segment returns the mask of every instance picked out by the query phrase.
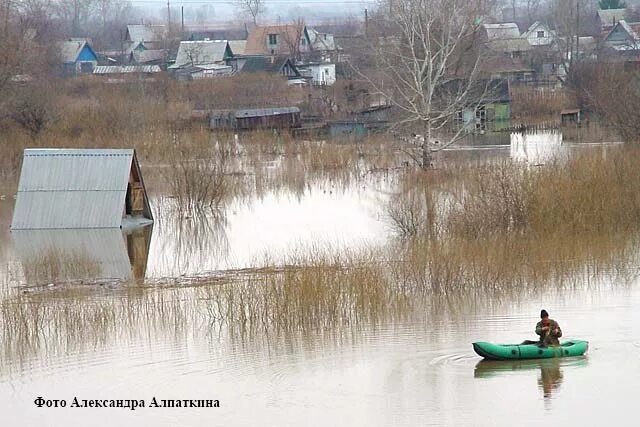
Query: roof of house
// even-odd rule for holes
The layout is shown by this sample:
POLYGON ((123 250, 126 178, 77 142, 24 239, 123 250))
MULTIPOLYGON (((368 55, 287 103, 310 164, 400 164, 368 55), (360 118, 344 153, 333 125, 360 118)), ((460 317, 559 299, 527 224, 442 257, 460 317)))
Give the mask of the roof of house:
POLYGON ((636 22, 627 22, 624 20, 619 20, 608 33, 604 40, 608 39, 610 35, 621 29, 626 33, 627 33, 632 40, 639 40, 640 38, 638 34, 640 34, 640 23, 636 22))
POLYGON ((527 72, 531 72, 534 70, 528 66, 519 58, 512 58, 504 56, 500 56, 498 57, 491 57, 483 58, 480 62, 479 67, 482 72, 489 73, 508 73, 527 72))
POLYGON ((551 30, 549 26, 539 21, 535 21, 522 35, 523 38, 527 38, 535 32, 542 30, 544 30, 549 33, 553 35, 555 35, 555 31, 551 30))
POLYGON ((135 154, 134 149, 25 149, 11 229, 91 228, 103 228, 120 227, 122 223, 127 186, 135 154))
POLYGON ((496 24, 483 24, 482 26, 486 32, 487 40, 491 41, 499 39, 511 39, 520 37, 520 32, 518 27, 516 23, 500 23, 496 24))
POLYGON ((486 43, 486 48, 494 52, 501 53, 508 53, 528 51, 532 49, 531 45, 527 39, 522 37, 517 38, 499 39, 492 40, 486 43))
POLYGON ((261 26, 254 27, 249 33, 246 45, 245 54, 249 55, 268 54, 272 54, 267 47, 267 42, 269 34, 277 34, 286 41, 278 43, 278 51, 273 53, 278 55, 287 54, 287 55, 292 53, 289 45, 293 43, 299 43, 298 39, 304 35, 304 27, 292 24, 290 25, 261 26))
POLYGON ((149 49, 150 50, 134 51, 132 52, 133 60, 138 63, 144 63, 162 61, 166 60, 168 52, 166 49, 157 49, 153 50, 149 49))
POLYGON ((247 40, 229 40, 229 45, 234 55, 241 55, 245 54, 247 40))
POLYGON ((612 26, 620 20, 624 20, 626 16, 626 9, 601 9, 597 11, 597 15, 600 20, 601 25, 608 26, 612 26))
POLYGON ((94 67, 93 74, 100 75, 114 74, 145 73, 158 73, 162 71, 158 65, 119 65, 115 66, 98 66, 94 67))
POLYGON ((131 24, 127 26, 127 34, 126 39, 130 41, 160 41, 166 36, 167 30, 165 25, 137 24, 131 24))
POLYGON ((255 72, 276 73, 280 73, 285 65, 289 64, 296 73, 298 73, 297 68, 288 57, 282 56, 278 57, 266 56, 248 56, 244 58, 244 62, 240 70, 242 72, 255 72))
POLYGON ((205 40, 201 41, 181 41, 175 62, 170 68, 176 68, 187 65, 192 65, 209 64, 223 61, 232 54, 229 44, 226 40, 205 40))
POLYGON ((315 30, 316 29, 307 28, 307 35, 311 44, 312 50, 319 51, 335 51, 336 47, 334 39, 333 34, 327 33, 321 33, 315 30))
POLYGON ((235 110, 235 118, 244 118, 259 117, 279 115, 300 113, 300 109, 297 107, 278 107, 274 108, 247 109, 235 110))
POLYGON ((73 63, 77 61, 78 57, 86 45, 97 58, 97 56, 86 39, 72 38, 73 39, 66 40, 59 43, 59 47, 60 57, 63 63, 73 63))

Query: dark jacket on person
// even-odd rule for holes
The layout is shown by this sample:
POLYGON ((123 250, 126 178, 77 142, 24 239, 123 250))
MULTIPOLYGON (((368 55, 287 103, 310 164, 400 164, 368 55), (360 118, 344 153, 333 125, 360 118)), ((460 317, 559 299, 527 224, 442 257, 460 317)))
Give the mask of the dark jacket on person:
POLYGON ((536 328, 535 330, 536 334, 540 336, 540 342, 545 345, 559 345, 559 340, 558 338, 562 337, 562 332, 559 325, 555 320, 549 319, 547 326, 550 328, 546 331, 541 330, 545 326, 541 320, 536 324, 536 328), (557 333, 553 331, 557 329, 557 333))

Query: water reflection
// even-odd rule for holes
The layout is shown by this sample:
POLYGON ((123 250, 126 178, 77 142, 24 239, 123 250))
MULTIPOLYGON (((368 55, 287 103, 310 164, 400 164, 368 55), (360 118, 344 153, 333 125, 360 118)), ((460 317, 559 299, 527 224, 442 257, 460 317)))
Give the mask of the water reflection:
POLYGON ((510 155, 513 160, 527 162, 534 165, 543 164, 553 161, 564 160, 568 159, 568 147, 563 144, 563 136, 561 132, 556 130, 547 130, 549 131, 530 132, 524 133, 516 132, 511 134, 510 145, 510 155))
POLYGON ((67 229, 45 230, 16 230, 11 233, 11 237, 17 257, 21 266, 22 281, 32 286, 77 282, 84 283, 89 282, 96 283, 104 281, 140 281, 145 279, 152 230, 151 226, 138 229, 125 231, 118 229, 67 229))
POLYGON ((474 378, 490 379, 496 378, 501 376, 538 371, 537 384, 542 395, 545 400, 555 397, 564 381, 564 368, 571 368, 586 367, 588 358, 584 357, 579 358, 530 360, 498 361, 482 360, 477 363, 474 370, 474 378))

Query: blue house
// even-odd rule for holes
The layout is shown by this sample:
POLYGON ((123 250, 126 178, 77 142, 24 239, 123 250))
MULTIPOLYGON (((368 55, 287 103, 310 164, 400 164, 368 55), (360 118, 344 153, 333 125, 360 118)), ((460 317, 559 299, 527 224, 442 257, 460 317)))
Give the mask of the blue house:
POLYGON ((91 74, 98 63, 98 59, 97 55, 86 39, 80 38, 73 38, 59 43, 60 58, 62 65, 63 74, 69 76, 73 76, 81 74, 91 74))

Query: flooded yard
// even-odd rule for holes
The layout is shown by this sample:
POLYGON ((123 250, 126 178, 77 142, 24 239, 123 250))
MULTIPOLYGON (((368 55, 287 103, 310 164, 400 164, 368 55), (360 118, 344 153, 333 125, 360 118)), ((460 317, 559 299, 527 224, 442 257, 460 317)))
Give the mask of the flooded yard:
POLYGON ((640 235, 634 227, 635 197, 633 156, 620 156, 621 145, 569 142, 556 132, 529 135, 513 134, 507 143, 458 148, 437 154, 435 174, 416 173, 392 156, 357 151, 354 162, 333 159, 338 166, 324 171, 309 154, 298 154, 298 161, 250 158, 252 174, 238 178, 234 170, 226 174, 252 183, 211 210, 179 209, 177 196, 161 184, 161 167, 143 164, 156 223, 142 230, 33 230, 8 232, 14 202, 12 189, 0 190, 0 352, 0 399, 3 403, 3 425, 389 425, 506 426, 514 423, 566 425, 629 423, 640 366, 640 235), (486 362, 473 353, 472 341, 511 343, 533 338, 540 308, 546 308, 563 329, 565 337, 589 340, 589 351, 584 357, 539 361, 486 362), (145 408, 71 408, 72 399, 143 399, 145 408), (154 399, 217 399, 221 407, 149 408, 154 399), (609 185, 603 193, 595 193, 598 181, 576 186, 595 165, 609 185), (565 213, 552 197, 595 209, 565 213), (67 407, 36 407, 36 398, 67 400, 67 407), (587 151, 586 164, 570 163, 587 151), (549 194, 539 188, 554 185, 549 194), (620 212, 614 221, 607 212, 620 212))

